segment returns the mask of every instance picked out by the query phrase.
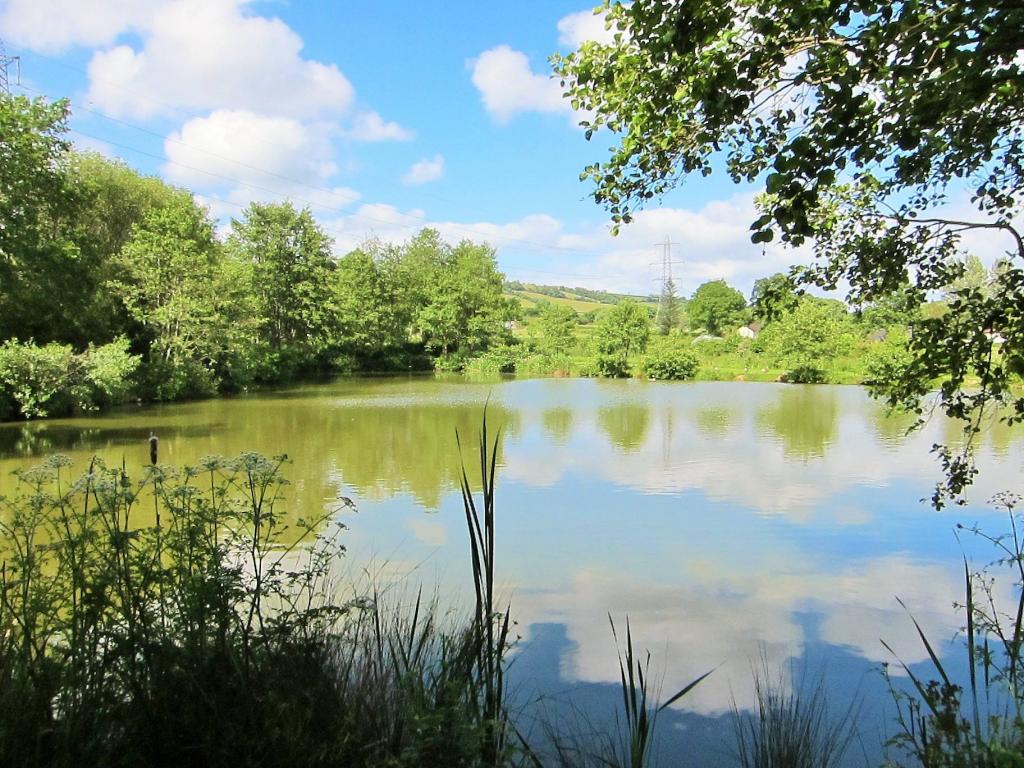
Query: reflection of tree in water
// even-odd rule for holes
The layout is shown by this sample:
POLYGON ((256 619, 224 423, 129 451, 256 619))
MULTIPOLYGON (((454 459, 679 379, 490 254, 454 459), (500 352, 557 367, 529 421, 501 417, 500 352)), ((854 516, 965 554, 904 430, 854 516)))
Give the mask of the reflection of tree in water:
MULTIPOLYGON (((483 410, 479 405, 444 405, 417 403, 411 406, 384 406, 344 409, 334 412, 347 414, 348 420, 334 435, 328 451, 334 456, 343 481, 366 496, 389 497, 403 490, 411 493, 419 503, 429 508, 438 508, 443 493, 458 486, 461 469, 456 430, 462 447, 461 458, 473 487, 479 483, 479 441, 483 410)), ((518 414, 492 403, 487 410, 489 442, 498 436, 500 441, 518 430, 518 414)), ((504 453, 499 445, 499 462, 504 453)))
MULTIPOLYGON (((120 426, 92 425, 83 421, 84 427, 38 421, 19 425, 10 425, 0 430, 0 459, 33 459, 58 453, 83 452, 101 453, 121 447, 130 450, 148 444, 148 438, 155 428, 151 426, 120 426)), ((223 426, 218 424, 204 424, 192 425, 177 424, 165 425, 159 429, 161 439, 168 440, 194 439, 207 436, 223 426)))
MULTIPOLYGON (((972 438, 974 450, 978 450, 988 447, 996 456, 1005 456, 1011 446, 1024 435, 1024 428, 1020 425, 1008 425, 1003 419, 1012 413, 1010 408, 999 412, 993 408, 988 408, 979 421, 980 432, 972 438)), ((965 444, 966 438, 961 421, 936 416, 943 419, 944 444, 952 448, 960 448, 965 444)))
POLYGON ((839 406, 837 394, 834 389, 809 385, 791 385, 782 389, 776 405, 760 408, 757 414, 757 423, 762 434, 768 429, 782 440, 785 453, 789 456, 805 459, 824 456, 825 451, 835 440, 838 422, 839 406))
POLYGON ((916 414, 904 410, 891 408, 883 403, 875 400, 871 413, 871 418, 877 435, 883 440, 889 442, 896 442, 907 436, 908 432, 915 424, 918 418, 916 414))
POLYGON ((648 405, 635 402, 600 408, 597 414, 597 423, 615 446, 626 452, 633 452, 637 450, 643 445, 651 420, 650 409, 648 405))
POLYGON ((556 441, 562 443, 566 442, 572 429, 573 417, 571 409, 564 407, 556 407, 544 411, 542 415, 542 422, 546 433, 556 441))
MULTIPOLYGON (((68 423, 31 425, 27 432, 11 429, 13 445, 0 456, 0 494, 13 493, 16 483, 10 472, 29 468, 56 451, 70 456, 74 463, 70 471, 75 477, 86 471, 91 457, 98 454, 110 465, 119 465, 123 458, 132 476, 148 463, 148 435, 152 429, 160 438, 160 462, 176 466, 193 465, 209 454, 233 457, 250 450, 269 456, 286 453, 290 459, 281 470, 290 483, 284 490, 286 514, 300 515, 335 505, 338 494, 384 499, 406 490, 425 506, 437 508, 443 493, 458 487, 460 457, 455 438, 457 428, 462 439, 464 459, 472 484, 479 482, 477 443, 484 409, 481 400, 438 404, 410 392, 399 398, 368 398, 359 402, 338 400, 313 389, 308 397, 270 396, 202 401, 111 419, 83 419, 68 423)), ((517 415, 493 402, 487 410, 490 435, 517 429, 517 415)))
POLYGON ((736 411, 725 407, 700 408, 695 415, 695 423, 698 430, 706 436, 714 438, 722 438, 733 430, 738 420, 738 415, 736 411))

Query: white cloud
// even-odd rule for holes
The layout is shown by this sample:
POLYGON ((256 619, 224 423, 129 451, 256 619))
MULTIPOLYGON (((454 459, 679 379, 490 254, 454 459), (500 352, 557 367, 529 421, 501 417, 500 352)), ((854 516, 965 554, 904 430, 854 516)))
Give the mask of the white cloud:
POLYGON ((281 201, 290 199, 300 206, 307 205, 316 212, 334 215, 360 198, 354 190, 330 184, 330 179, 337 171, 330 142, 330 127, 320 124, 307 125, 289 118, 264 116, 241 110, 217 110, 207 117, 190 120, 165 140, 165 153, 168 159, 162 171, 169 180, 205 193, 201 198, 218 218, 238 214, 238 209, 253 201, 281 201), (228 187, 228 192, 215 192, 228 187))
POLYGON ((8 0, 0 5, 0 26, 6 39, 13 43, 43 52, 59 52, 76 45, 95 46, 111 44, 122 32, 132 27, 146 23, 158 5, 150 0, 106 0, 102 2, 88 2, 84 0, 8 0))
POLYGON ((357 114, 353 120, 351 127, 347 130, 345 135, 354 140, 369 142, 394 141, 408 141, 414 137, 413 132, 392 121, 385 121, 378 113, 370 111, 357 114))
POLYGON ((165 153, 169 161, 163 172, 174 182, 194 187, 223 186, 225 178, 279 187, 283 176, 290 181, 322 183, 338 169, 329 159, 331 151, 326 129, 318 129, 288 118, 263 116, 242 110, 218 110, 206 117, 191 119, 165 140, 165 153))
POLYGON ((171 0, 158 6, 156 11, 137 24, 142 43, 139 49, 126 44, 95 53, 88 67, 90 82, 88 97, 102 109, 120 116, 147 118, 178 108, 193 110, 214 109, 245 109, 269 114, 302 117, 345 113, 354 101, 354 89, 337 67, 302 58, 302 39, 281 20, 247 14, 244 0, 171 0), (144 94, 160 94, 149 100, 144 94))
POLYGON ((483 52, 472 64, 472 81, 482 96, 487 111, 499 122, 507 122, 517 113, 529 111, 559 114, 570 114, 572 110, 568 101, 564 99, 559 84, 548 75, 534 73, 525 54, 506 45, 501 45, 483 52))
POLYGON ((413 164, 409 170, 403 177, 403 183, 409 185, 418 185, 434 181, 442 177, 444 170, 444 158, 440 153, 431 158, 424 158, 413 164))
POLYGON ((558 21, 559 43, 564 46, 575 49, 579 48, 585 41, 594 41, 604 44, 610 44, 613 40, 615 30, 606 29, 604 12, 596 13, 592 10, 584 10, 567 15, 558 21))
POLYGON ((320 221, 326 232, 334 239, 336 254, 342 255, 356 248, 367 240, 375 238, 387 243, 400 243, 409 239, 424 226, 428 226, 428 220, 424 211, 417 209, 402 211, 390 204, 361 204, 351 215, 320 221))

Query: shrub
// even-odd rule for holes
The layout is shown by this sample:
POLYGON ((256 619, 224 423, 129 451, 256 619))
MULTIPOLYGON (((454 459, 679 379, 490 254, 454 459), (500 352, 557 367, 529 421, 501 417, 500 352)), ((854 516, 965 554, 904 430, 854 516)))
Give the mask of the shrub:
POLYGON ((457 352, 444 354, 434 359, 434 370, 440 372, 460 372, 464 370, 468 362, 467 358, 464 354, 457 352))
POLYGON ((46 417, 52 410, 58 413, 70 411, 71 402, 69 389, 71 384, 73 355, 72 347, 55 344, 50 344, 40 347, 31 342, 23 344, 12 338, 0 346, 0 380, 24 418, 46 417))
POLYGON ((871 344, 864 356, 863 363, 865 372, 864 383, 882 388, 887 383, 900 380, 906 373, 913 360, 909 347, 909 338, 905 328, 894 327, 889 329, 889 333, 885 340, 871 344))
POLYGON ((519 349, 510 345, 502 344, 491 349, 476 357, 469 360, 465 365, 466 372, 480 374, 516 373, 519 357, 519 349))
POLYGON ((649 351, 644 360, 643 368, 646 374, 650 379, 659 380, 683 380, 693 378, 699 366, 698 358, 689 344, 677 338, 673 338, 657 345, 649 351))
POLYGON ((139 366, 141 357, 130 354, 128 338, 120 337, 112 343, 98 347, 90 346, 82 356, 84 367, 83 381, 76 387, 78 408, 91 409, 122 402, 129 393, 132 377, 139 366))
POLYGON ((138 367, 140 358, 128 352, 128 340, 121 338, 110 344, 98 347, 91 346, 84 352, 76 354, 70 346, 51 343, 40 347, 32 342, 20 343, 16 339, 8 340, 0 348, 0 417, 16 412, 26 419, 66 414, 75 410, 90 410, 123 400, 129 390, 132 377, 138 367))
POLYGON ((598 352, 593 359, 592 371, 598 376, 616 378, 627 377, 631 375, 631 369, 625 355, 617 352, 598 352))
POLYGON ((566 354, 552 353, 546 354, 533 353, 520 356, 516 364, 516 373, 540 375, 549 374, 559 374, 566 375, 571 371, 572 365, 571 358, 566 354))
POLYGON ((766 327, 762 333, 761 343, 767 354, 786 370, 785 381, 801 383, 818 383, 826 380, 826 373, 836 359, 848 351, 852 343, 851 323, 844 306, 837 302, 804 296, 794 311, 766 327))

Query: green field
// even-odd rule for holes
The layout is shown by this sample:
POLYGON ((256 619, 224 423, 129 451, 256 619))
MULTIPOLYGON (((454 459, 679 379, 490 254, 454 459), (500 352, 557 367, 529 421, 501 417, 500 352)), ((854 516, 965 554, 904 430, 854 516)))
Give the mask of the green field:
MULTIPOLYGON (((516 299, 520 304, 525 312, 535 308, 546 302, 554 304, 569 306, 581 314, 592 312, 598 317, 628 295, 613 294, 609 293, 604 295, 600 301, 588 296, 583 296, 570 289, 547 286, 527 286, 523 289, 506 289, 506 295, 516 299), (530 288, 538 288, 543 290, 530 290, 530 288), (558 295, 550 295, 557 291, 558 295)), ((656 302, 645 296, 627 296, 635 299, 641 303, 656 307, 656 302)), ((529 321, 528 317, 523 319, 529 321)))

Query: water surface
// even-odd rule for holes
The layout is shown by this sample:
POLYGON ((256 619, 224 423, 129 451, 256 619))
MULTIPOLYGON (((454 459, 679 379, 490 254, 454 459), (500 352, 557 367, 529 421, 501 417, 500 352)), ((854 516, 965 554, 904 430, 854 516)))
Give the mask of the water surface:
POLYGON ((710 669, 717 671, 661 723, 661 747, 668 752, 687 742, 707 756, 700 765, 730 765, 731 711, 750 706, 752 663, 798 678, 823 672, 837 710, 858 697, 863 734, 850 764, 878 763, 890 710, 879 668, 892 658, 879 641, 885 639, 905 662, 927 670, 927 654, 895 597, 900 595, 955 668, 960 657, 950 640, 961 624, 951 605, 962 593, 962 546, 981 562, 990 553, 954 536, 957 521, 1003 530, 1004 518, 984 503, 999 490, 1020 490, 1021 433, 994 425, 980 438, 981 475, 966 507, 936 512, 923 502, 940 476, 930 446, 958 439, 955 427, 939 418, 907 437, 908 418, 892 418, 860 388, 736 383, 667 383, 562 379, 482 382, 426 378, 355 378, 252 396, 125 410, 96 417, 0 426, 0 494, 14 490, 10 473, 54 452, 68 454, 82 471, 93 454, 135 469, 147 462, 150 431, 160 436, 161 461, 188 465, 209 454, 287 453, 290 503, 295 510, 336 506, 339 494, 353 498, 359 512, 346 512, 349 573, 427 584, 452 604, 465 600, 469 588, 467 542, 457 482, 460 460, 456 431, 470 462, 485 403, 492 429, 500 428, 498 571, 522 636, 513 669, 519 700, 550 718, 566 717, 567 703, 597 722, 616 707, 618 670, 607 616, 630 621, 635 641, 649 648, 666 692, 710 669))

